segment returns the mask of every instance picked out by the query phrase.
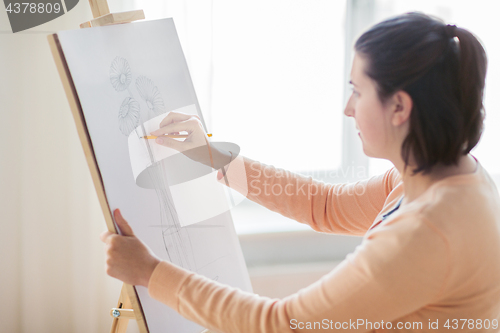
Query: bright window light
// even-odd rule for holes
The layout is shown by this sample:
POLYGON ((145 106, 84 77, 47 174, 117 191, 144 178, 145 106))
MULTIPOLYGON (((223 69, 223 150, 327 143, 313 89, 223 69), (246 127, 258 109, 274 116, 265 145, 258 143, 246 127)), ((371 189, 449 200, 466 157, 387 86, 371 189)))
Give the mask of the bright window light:
POLYGON ((340 165, 343 109, 344 24, 345 1, 318 0, 314 1, 257 0, 250 2, 227 0, 214 1, 213 14, 213 43, 214 77, 212 96, 211 121, 213 132, 217 134, 217 140, 237 143, 241 147, 243 155, 258 161, 289 170, 302 170, 335 169, 340 165))

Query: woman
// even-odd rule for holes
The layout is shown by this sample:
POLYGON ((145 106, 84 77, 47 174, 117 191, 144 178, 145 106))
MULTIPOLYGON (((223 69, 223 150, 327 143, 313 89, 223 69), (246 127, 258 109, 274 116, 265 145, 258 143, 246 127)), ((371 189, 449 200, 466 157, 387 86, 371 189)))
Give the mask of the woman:
MULTIPOLYGON (((315 231, 364 236, 362 244, 332 271, 313 284, 281 300, 257 296, 213 281, 158 259, 137 239, 119 212, 115 212, 116 222, 128 237, 104 233, 102 238, 108 245, 108 274, 129 283, 148 287, 150 295, 170 306, 185 317, 211 329, 226 332, 305 332, 340 329, 362 331, 416 331, 443 330, 488 332, 497 331, 500 316, 500 199, 494 183, 480 164, 469 152, 478 142, 482 132, 484 113, 482 102, 486 70, 486 56, 479 41, 467 30, 445 24, 421 13, 407 13, 374 25, 357 40, 351 74, 353 92, 344 111, 345 115, 354 118, 366 155, 390 160, 395 166, 382 175, 352 184, 326 184, 239 156, 245 167, 237 167, 233 160, 225 169, 230 186, 238 190, 248 184, 248 198, 284 215, 310 225, 315 231), (276 195, 260 191, 264 183, 288 190, 276 195)), ((187 131, 192 135, 184 143, 163 137, 158 143, 182 151, 205 144, 205 134, 198 120, 188 115, 170 113, 153 135, 187 131)), ((230 161, 231 155, 212 148, 212 159, 218 168, 230 161)))

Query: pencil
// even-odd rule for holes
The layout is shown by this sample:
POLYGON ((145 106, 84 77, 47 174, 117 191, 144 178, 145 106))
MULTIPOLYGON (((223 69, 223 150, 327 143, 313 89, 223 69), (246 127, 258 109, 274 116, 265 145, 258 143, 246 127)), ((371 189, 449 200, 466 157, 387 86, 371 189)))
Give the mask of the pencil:
MULTIPOLYGON (((166 135, 162 135, 162 136, 172 138, 186 138, 189 136, 187 135, 179 135, 170 134, 166 135)), ((148 135, 150 136, 144 136, 140 138, 149 139, 155 139, 158 137, 156 136, 148 135)), ((211 134, 207 134, 208 137, 210 137, 213 135, 211 134)))

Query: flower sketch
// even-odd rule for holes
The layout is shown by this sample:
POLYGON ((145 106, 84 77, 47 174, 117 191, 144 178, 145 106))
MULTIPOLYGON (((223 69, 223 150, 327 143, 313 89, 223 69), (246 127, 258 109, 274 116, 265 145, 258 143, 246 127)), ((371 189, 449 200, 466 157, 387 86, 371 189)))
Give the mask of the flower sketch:
POLYGON ((118 91, 122 91, 128 88, 132 80, 132 76, 130 67, 126 59, 117 56, 113 61, 111 65, 110 72, 110 80, 113 87, 118 91))
POLYGON ((155 115, 158 115, 166 112, 163 100, 158 89, 154 84, 151 79, 144 76, 139 76, 136 80, 136 87, 141 97, 145 100, 148 107, 155 115))
POLYGON ((121 131, 125 136, 129 136, 129 135, 138 125, 140 117, 140 106, 138 102, 132 98, 128 97, 122 102, 118 115, 119 127, 121 131))
MULTIPOLYGON (((151 152, 150 141, 144 140, 145 155, 149 157, 151 163, 148 167, 148 174, 152 181, 160 203, 160 219, 165 250, 169 260, 173 263, 192 271, 196 271, 196 265, 192 248, 189 231, 181 226, 177 215, 173 214, 175 207, 168 190, 168 182, 166 178, 165 165, 156 161, 151 152)), ((118 92, 126 91, 127 96, 121 104, 118 115, 118 125, 121 132, 128 137, 135 130, 138 137, 140 136, 137 130, 140 123, 153 117, 166 112, 164 103, 158 88, 154 84, 152 80, 144 76, 139 76, 135 81, 138 92, 147 106, 147 115, 140 113, 141 109, 139 99, 135 99, 130 84, 132 80, 132 73, 128 61, 118 55, 112 62, 110 70, 110 78, 113 88, 118 92)), ((143 125, 141 130, 145 131, 143 125)))

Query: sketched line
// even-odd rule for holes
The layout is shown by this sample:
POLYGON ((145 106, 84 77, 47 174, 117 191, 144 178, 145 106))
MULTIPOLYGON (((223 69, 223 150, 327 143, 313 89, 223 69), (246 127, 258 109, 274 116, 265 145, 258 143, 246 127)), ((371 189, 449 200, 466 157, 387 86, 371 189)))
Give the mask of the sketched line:
POLYGON ((212 264, 217 261, 223 258, 227 257, 229 256, 226 255, 219 257, 203 266, 197 269, 196 272, 198 272, 205 267, 207 267, 207 266, 212 264))

